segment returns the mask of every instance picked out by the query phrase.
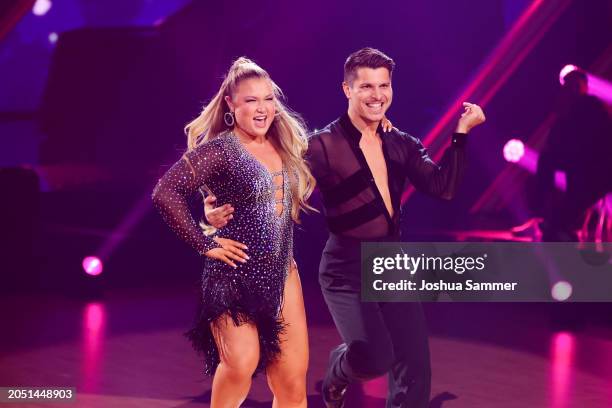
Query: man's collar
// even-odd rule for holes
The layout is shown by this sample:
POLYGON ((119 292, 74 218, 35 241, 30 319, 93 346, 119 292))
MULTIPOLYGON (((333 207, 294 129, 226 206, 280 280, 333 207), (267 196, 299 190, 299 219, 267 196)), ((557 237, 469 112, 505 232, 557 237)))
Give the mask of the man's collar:
MULTIPOLYGON (((339 118, 339 122, 342 128, 349 139, 358 145, 361 138, 361 132, 355 127, 350 118, 347 111, 339 118)), ((378 124, 377 132, 382 138, 384 134, 382 127, 382 122, 378 124)))

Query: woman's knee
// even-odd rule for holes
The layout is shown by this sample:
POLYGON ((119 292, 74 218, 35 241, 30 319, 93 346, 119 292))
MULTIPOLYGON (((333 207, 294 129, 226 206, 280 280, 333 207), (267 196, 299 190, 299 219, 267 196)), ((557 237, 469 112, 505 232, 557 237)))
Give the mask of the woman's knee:
POLYGON ((256 370, 259 360, 259 348, 251 348, 231 347, 230 345, 220 357, 222 363, 226 368, 230 375, 242 378, 242 377, 246 377, 250 378, 256 370))
POLYGON ((303 402, 306 398, 306 374, 302 375, 278 375, 269 377, 269 382, 273 393, 277 399, 287 404, 289 403, 296 404, 303 402))
POLYGON ((225 332, 218 336, 218 341, 219 355, 221 362, 231 375, 242 377, 251 377, 255 371, 258 365, 260 357, 259 340, 256 330, 245 330, 246 328, 242 327, 241 333, 233 332, 225 332))

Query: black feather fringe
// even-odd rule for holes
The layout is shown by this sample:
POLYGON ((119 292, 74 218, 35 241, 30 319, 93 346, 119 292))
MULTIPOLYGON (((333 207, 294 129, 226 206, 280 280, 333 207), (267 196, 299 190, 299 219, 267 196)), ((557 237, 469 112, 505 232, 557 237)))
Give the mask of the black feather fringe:
POLYGON ((213 376, 220 361, 219 354, 211 326, 221 323, 219 318, 225 315, 230 316, 236 326, 248 323, 255 325, 258 331, 260 347, 260 359, 254 375, 264 371, 267 366, 278 358, 280 354, 280 337, 284 331, 286 325, 280 316, 283 286, 281 281, 278 288, 264 294, 255 288, 251 288, 237 280, 233 280, 218 276, 214 278, 204 277, 202 287, 202 294, 194 327, 184 334, 190 341, 194 349, 204 358, 204 374, 213 376))

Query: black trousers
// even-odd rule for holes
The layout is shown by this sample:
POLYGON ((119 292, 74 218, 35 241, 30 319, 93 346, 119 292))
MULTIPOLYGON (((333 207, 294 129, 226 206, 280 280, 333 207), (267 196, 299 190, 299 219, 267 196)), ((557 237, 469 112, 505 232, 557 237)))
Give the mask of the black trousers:
POLYGON ((360 291, 360 241, 331 235, 324 250, 319 271, 319 279, 325 300, 339 332, 344 342, 333 352, 325 379, 335 385, 344 385, 351 382, 367 380, 388 374, 389 390, 386 407, 427 407, 429 403, 431 380, 430 358, 426 326, 421 304, 417 303, 398 303, 362 302, 360 291))

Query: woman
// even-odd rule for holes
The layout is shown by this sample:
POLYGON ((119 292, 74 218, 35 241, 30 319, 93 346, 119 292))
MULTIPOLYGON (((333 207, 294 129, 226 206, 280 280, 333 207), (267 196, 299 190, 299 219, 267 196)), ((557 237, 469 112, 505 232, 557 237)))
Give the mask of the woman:
POLYGON ((188 334, 195 348, 205 356, 205 373, 214 374, 211 407, 238 407, 247 396, 253 374, 265 369, 274 397, 273 407, 306 407, 306 373, 308 361, 307 329, 300 280, 292 255, 293 222, 298 222, 299 211, 311 208, 305 203, 314 188, 314 180, 302 157, 307 147, 306 131, 301 119, 282 104, 281 91, 262 68, 246 58, 239 58, 232 65, 217 94, 196 119, 187 125, 188 151, 159 181, 153 193, 155 206, 172 229, 206 258, 202 282, 202 302, 196 325, 188 334), (187 199, 199 189, 215 195, 218 204, 233 203, 233 222, 219 230, 211 237, 205 235, 189 212, 187 199))

